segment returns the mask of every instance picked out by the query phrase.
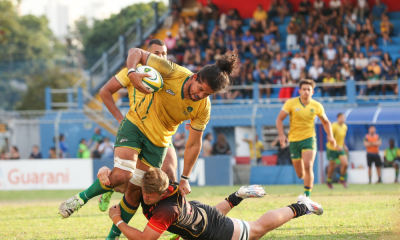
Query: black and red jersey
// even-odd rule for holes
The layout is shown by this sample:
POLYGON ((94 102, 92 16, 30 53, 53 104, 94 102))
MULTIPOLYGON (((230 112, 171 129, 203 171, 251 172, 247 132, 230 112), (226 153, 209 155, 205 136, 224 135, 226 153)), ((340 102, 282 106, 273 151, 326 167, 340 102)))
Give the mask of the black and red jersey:
POLYGON ((226 217, 213 207, 194 201, 189 202, 180 194, 178 185, 175 183, 171 183, 168 189, 168 194, 159 203, 152 205, 146 205, 142 198, 141 202, 144 216, 149 220, 148 226, 159 233, 166 231, 179 235, 183 239, 191 239, 224 240, 230 240, 233 234, 233 223, 231 219, 226 217))

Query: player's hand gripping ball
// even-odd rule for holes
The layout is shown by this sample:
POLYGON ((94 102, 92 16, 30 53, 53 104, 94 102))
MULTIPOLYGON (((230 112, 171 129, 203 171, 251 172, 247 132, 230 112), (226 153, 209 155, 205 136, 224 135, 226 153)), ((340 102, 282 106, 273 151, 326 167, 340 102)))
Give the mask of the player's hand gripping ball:
POLYGON ((144 87, 148 90, 153 93, 155 93, 159 91, 163 88, 163 80, 159 72, 155 69, 151 67, 147 66, 140 66, 136 69, 138 73, 145 73, 151 75, 150 77, 146 77, 142 79, 142 83, 144 87))

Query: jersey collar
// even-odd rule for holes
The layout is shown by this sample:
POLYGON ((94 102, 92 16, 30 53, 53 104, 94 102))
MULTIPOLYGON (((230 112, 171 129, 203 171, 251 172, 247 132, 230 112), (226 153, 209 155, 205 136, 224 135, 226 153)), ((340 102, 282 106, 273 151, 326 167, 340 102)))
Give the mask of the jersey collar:
POLYGON ((182 85, 181 92, 181 98, 183 101, 184 97, 184 86, 187 81, 188 81, 191 76, 188 76, 185 80, 182 85))

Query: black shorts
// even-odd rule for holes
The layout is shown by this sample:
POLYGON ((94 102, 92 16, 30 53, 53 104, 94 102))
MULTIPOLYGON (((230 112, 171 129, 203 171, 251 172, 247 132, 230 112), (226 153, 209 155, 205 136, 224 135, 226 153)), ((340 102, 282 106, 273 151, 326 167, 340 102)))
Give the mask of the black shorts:
POLYGON ((371 167, 373 162, 374 162, 376 167, 380 167, 382 164, 382 162, 379 154, 369 153, 367 153, 367 161, 368 167, 371 167))
POLYGON ((233 235, 234 229, 234 225, 232 220, 224 215, 218 210, 214 207, 209 205, 204 204, 198 201, 190 201, 191 204, 203 209, 204 209, 207 215, 207 224, 206 228, 202 234, 196 238, 191 238, 189 239, 204 240, 231 240, 233 235))

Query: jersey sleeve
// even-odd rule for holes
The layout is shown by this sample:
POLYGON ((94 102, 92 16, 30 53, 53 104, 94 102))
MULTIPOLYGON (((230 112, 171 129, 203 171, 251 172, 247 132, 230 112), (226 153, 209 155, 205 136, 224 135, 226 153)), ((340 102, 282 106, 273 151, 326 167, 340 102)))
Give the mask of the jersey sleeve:
POLYGON ((131 84, 131 82, 127 75, 128 72, 127 68, 124 68, 120 71, 114 76, 117 81, 122 85, 120 86, 126 87, 131 84))
POLYGON ((207 99, 206 104, 203 109, 195 118, 191 119, 191 123, 190 124, 192 129, 199 131, 204 131, 208 122, 209 122, 211 110, 211 105, 209 99, 207 99))
POLYGON ((177 71, 180 72, 185 73, 192 74, 192 72, 185 68, 165 59, 159 57, 153 54, 149 54, 149 55, 146 61, 146 65, 152 67, 158 71, 161 75, 163 78, 163 80, 169 80, 169 77, 173 76, 177 71))
POLYGON ((153 214, 153 215, 147 225, 151 228, 157 232, 162 234, 162 233, 166 231, 172 223, 176 220, 178 216, 177 212, 171 209, 167 209, 160 206, 160 210, 156 210, 153 214))
POLYGON ((323 104, 318 103, 318 107, 317 114, 318 117, 322 117, 325 113, 324 109, 322 105, 323 104))
POLYGON ((385 158, 387 155, 388 149, 385 149, 384 154, 385 158))
POLYGON ((337 129, 338 131, 338 125, 335 123, 333 123, 332 126, 332 132, 334 137, 336 134, 337 129))
POLYGON ((282 108, 282 110, 286 112, 288 114, 292 113, 291 112, 292 101, 291 100, 287 100, 289 101, 286 101, 282 108))

